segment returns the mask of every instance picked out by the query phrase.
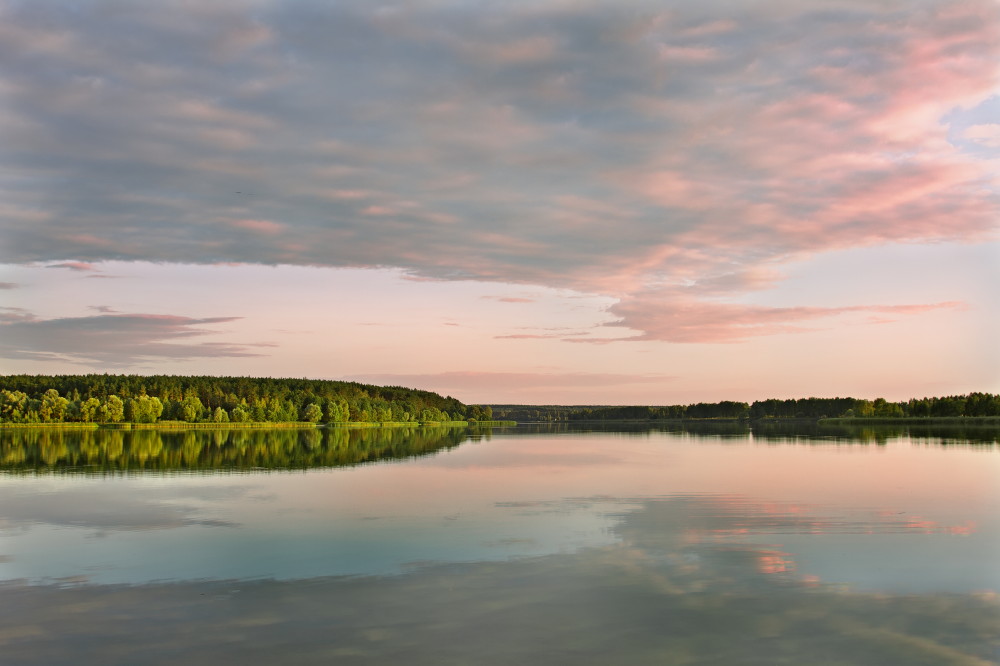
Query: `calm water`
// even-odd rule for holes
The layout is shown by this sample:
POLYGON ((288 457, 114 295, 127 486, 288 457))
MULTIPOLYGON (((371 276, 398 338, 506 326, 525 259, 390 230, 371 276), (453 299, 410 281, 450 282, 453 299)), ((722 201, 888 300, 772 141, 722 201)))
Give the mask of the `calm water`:
POLYGON ((79 432, 0 430, 0 661, 6 664, 310 663, 367 664, 1000 664, 1000 434, 996 431, 765 429, 720 426, 695 432, 640 429, 624 432, 520 427, 486 432, 447 429, 79 432))

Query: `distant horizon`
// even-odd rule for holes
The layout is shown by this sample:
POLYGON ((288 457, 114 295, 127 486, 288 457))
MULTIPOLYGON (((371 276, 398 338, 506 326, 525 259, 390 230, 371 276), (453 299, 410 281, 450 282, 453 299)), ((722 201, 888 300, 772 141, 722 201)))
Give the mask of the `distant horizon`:
POLYGON ((674 405, 685 405, 702 403, 713 404, 725 402, 737 402, 749 404, 771 400, 831 399, 835 398, 865 400, 885 399, 889 402, 897 403, 922 399, 966 396, 973 393, 994 394, 989 391, 967 391, 962 393, 942 395, 914 395, 901 399, 892 399, 877 395, 830 395, 770 396, 751 399, 743 399, 723 398, 718 400, 672 403, 655 402, 643 403, 615 403, 611 402, 591 403, 522 403, 487 401, 468 401, 457 395, 447 394, 424 387, 394 384, 373 384, 356 380, 319 377, 303 377, 260 375, 195 375, 164 373, 7 373, 0 376, 0 381, 4 376, 19 375, 44 376, 68 376, 94 374, 146 377, 158 376, 177 377, 230 377, 239 378, 345 382, 391 388, 401 388, 418 391, 427 391, 458 400, 466 405, 500 406, 551 407, 658 407, 674 405))

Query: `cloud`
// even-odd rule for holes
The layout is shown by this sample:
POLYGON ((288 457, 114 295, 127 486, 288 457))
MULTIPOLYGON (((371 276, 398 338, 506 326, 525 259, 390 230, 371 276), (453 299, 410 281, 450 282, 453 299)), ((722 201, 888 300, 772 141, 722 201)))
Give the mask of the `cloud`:
POLYGON ((565 341, 578 341, 573 338, 580 338, 580 341, 597 341, 592 338, 590 330, 578 330, 559 328, 553 329, 533 329, 543 331, 536 333, 518 333, 495 335, 493 339, 545 339, 565 341))
POLYGON ((96 271, 97 269, 90 263, 78 261, 68 261, 49 265, 48 268, 65 268, 70 270, 83 272, 96 271))
POLYGON ((10 282, 0 282, 0 290, 10 290, 18 288, 20 285, 16 283, 10 282))
POLYGON ((603 388, 641 384, 655 384, 673 381, 676 377, 655 374, 635 375, 608 373, 564 373, 480 372, 466 371, 419 374, 370 374, 347 378, 351 381, 361 381, 389 385, 439 387, 431 390, 453 394, 484 389, 492 389, 499 392, 509 390, 538 389, 595 387, 603 388))
POLYGON ((504 297, 487 295, 480 297, 485 300, 493 300, 504 303, 533 303, 538 300, 534 298, 524 297, 504 297))
POLYGON ((188 339, 216 332, 203 327, 235 321, 238 317, 191 318, 182 316, 149 314, 112 314, 101 308, 102 314, 92 316, 42 319, 25 310, 17 308, 5 308, 0 311, 0 358, 17 359, 60 360, 78 363, 98 363, 111 366, 127 366, 155 359, 187 360, 198 358, 261 356, 256 349, 265 345, 204 342, 188 344, 188 339))
POLYGON ((87 529, 101 532, 175 529, 194 525, 216 527, 237 527, 238 523, 200 516, 201 510, 189 505, 192 501, 202 500, 202 495, 217 499, 211 496, 213 489, 217 497, 235 496, 246 493, 246 488, 195 489, 191 492, 179 491, 172 497, 155 495, 138 497, 133 493, 109 491, 105 489, 92 488, 39 494, 34 496, 6 492, 2 493, 5 526, 25 526, 46 525, 87 529))
POLYGON ((988 123, 970 126, 963 133, 964 138, 970 140, 987 147, 1000 149, 1000 124, 996 123, 988 123))
POLYGON ((578 342, 602 342, 626 340, 654 340, 682 343, 727 343, 743 341, 749 338, 769 335, 806 332, 832 326, 834 319, 840 321, 853 315, 862 315, 861 323, 887 323, 901 318, 938 310, 961 309, 966 306, 959 302, 946 302, 929 304, 848 306, 838 307, 772 307, 701 300, 680 294, 655 293, 637 295, 613 305, 609 311, 621 318, 607 326, 628 328, 641 332, 632 338, 580 338, 578 342))
MULTIPOLYGON (((560 287, 621 298, 632 325, 658 322, 631 313, 641 299, 686 312, 720 312, 714 298, 735 297, 777 282, 779 264, 814 253, 887 243, 995 239, 1000 206, 995 163, 950 144, 943 117, 956 108, 970 109, 1000 89, 1000 6, 989 0, 919 0, 907 4, 824 0, 810 3, 633 2, 497 4, 229 2, 207 8, 167 0, 143 11, 114 11, 104 4, 14 3, 0 9, 2 163, 10 185, 0 186, 0 262, 49 262, 78 271, 103 259, 403 268, 413 279, 467 279, 560 287), (670 288, 687 283, 702 285, 690 303, 673 301, 670 288)), ((812 315, 749 313, 734 304, 727 311, 773 323, 741 327, 762 333, 782 331, 812 315)), ((966 141, 993 146, 995 125, 977 125, 965 131, 966 141)))
POLYGON ((267 220, 260 220, 242 219, 238 220, 227 221, 229 225, 237 229, 257 233, 272 235, 280 234, 284 229, 284 225, 267 220))

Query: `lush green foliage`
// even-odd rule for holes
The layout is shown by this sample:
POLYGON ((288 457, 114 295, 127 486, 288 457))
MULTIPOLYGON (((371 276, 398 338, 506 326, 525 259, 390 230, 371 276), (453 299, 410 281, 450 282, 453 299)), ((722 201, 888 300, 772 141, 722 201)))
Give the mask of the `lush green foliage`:
POLYGON ((36 423, 93 422, 98 423, 180 421, 191 423, 307 422, 311 423, 386 422, 421 423, 491 419, 489 407, 468 406, 453 398, 426 391, 400 387, 386 387, 326 380, 191 376, 93 375, 12 375, 0 377, 0 423, 36 423))
POLYGON ((353 465, 382 459, 424 455, 444 448, 456 446, 468 438, 468 429, 463 421, 461 428, 435 427, 370 428, 319 428, 151 429, 112 429, 68 430, 60 428, 29 428, 8 430, 0 439, 0 472, 62 471, 83 474, 176 470, 300 469, 353 465))
POLYGON ((166 421, 193 423, 358 423, 442 423, 462 421, 572 421, 710 419, 747 419, 850 417, 872 418, 1000 416, 1000 395, 973 392, 967 395, 914 399, 904 402, 843 398, 767 399, 750 404, 732 401, 661 406, 533 406, 521 405, 467 406, 456 399, 421 390, 325 380, 230 377, 103 375, 13 375, 0 377, 0 423, 155 423, 166 421))
POLYGON ((965 416, 969 417, 1000 416, 1000 395, 984 393, 972 393, 967 395, 914 399, 904 402, 889 402, 882 398, 872 400, 849 398, 827 398, 773 399, 756 401, 752 404, 729 401, 683 405, 653 406, 559 406, 493 405, 493 413, 496 418, 516 420, 520 422, 553 421, 655 420, 700 419, 784 419, 788 418, 815 419, 829 417, 869 417, 884 418, 965 416))

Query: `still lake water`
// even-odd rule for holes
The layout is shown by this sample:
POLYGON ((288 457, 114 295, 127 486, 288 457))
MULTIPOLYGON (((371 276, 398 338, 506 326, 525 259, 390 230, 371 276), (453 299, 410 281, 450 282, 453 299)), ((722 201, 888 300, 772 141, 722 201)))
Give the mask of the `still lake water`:
POLYGON ((1000 664, 1000 433, 994 430, 758 428, 724 425, 692 431, 642 428, 624 431, 521 426, 490 431, 455 429, 160 431, 0 430, 0 659, 5 664, 274 664, 1000 664))

